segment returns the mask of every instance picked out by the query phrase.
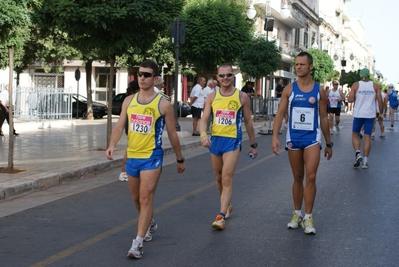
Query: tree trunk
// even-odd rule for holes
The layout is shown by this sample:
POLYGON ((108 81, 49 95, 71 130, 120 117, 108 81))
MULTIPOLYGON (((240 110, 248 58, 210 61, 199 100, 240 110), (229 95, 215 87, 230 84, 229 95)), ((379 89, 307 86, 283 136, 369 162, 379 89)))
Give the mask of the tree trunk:
POLYGON ((8 167, 8 172, 12 172, 14 168, 13 160, 14 148, 14 137, 13 132, 14 134, 13 119, 13 111, 14 107, 13 106, 13 65, 14 47, 9 47, 9 92, 8 90, 9 96, 9 146, 8 167))
POLYGON ((110 77, 108 87, 108 94, 107 101, 108 105, 107 124, 107 147, 109 147, 111 134, 112 128, 112 108, 113 88, 114 78, 115 66, 114 68, 115 62, 115 55, 111 55, 109 56, 110 70, 110 77))
POLYGON ((93 61, 94 60, 90 59, 86 62, 85 66, 86 76, 87 94, 87 120, 92 120, 94 119, 93 114, 92 87, 91 81, 93 80, 91 79, 92 73, 92 65, 93 61))

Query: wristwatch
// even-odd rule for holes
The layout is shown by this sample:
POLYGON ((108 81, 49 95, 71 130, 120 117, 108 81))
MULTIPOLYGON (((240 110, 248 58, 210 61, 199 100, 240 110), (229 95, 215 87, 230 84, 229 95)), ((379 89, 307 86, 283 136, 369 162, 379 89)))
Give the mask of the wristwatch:
POLYGON ((185 158, 183 157, 180 158, 182 159, 176 159, 177 163, 184 163, 185 162, 185 158))
POLYGON ((331 148, 333 147, 333 142, 332 142, 328 144, 326 142, 326 147, 331 148))
POLYGON ((256 149, 258 145, 256 142, 255 143, 250 145, 251 148, 255 148, 256 149))

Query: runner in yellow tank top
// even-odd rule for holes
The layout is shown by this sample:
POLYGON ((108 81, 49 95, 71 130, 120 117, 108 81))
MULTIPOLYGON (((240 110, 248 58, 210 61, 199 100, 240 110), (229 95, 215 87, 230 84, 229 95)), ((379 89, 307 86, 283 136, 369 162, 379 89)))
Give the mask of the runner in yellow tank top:
POLYGON ((245 125, 250 142, 250 146, 248 154, 252 154, 255 159, 257 155, 257 148, 250 110, 250 101, 247 94, 238 90, 233 86, 234 76, 232 66, 228 64, 222 64, 218 69, 217 78, 220 84, 220 89, 212 93, 207 97, 202 118, 200 122, 200 136, 202 145, 210 149, 212 164, 216 178, 216 184, 220 197, 220 211, 212 225, 213 228, 223 230, 225 227, 225 219, 228 219, 232 210, 231 202, 232 196, 232 180, 241 148, 241 141, 242 137, 241 130, 241 121, 244 116, 245 125), (212 137, 209 137, 206 132, 206 125, 212 111, 213 112, 212 133, 212 137))
POLYGON ((128 182, 135 205, 139 213, 137 237, 133 239, 132 246, 128 252, 128 258, 141 258, 143 254, 143 241, 148 241, 152 240, 152 235, 157 228, 157 225, 153 219, 153 199, 157 185, 161 172, 163 156, 162 147, 162 132, 165 125, 167 129, 169 139, 177 158, 177 169, 178 173, 182 173, 185 169, 184 159, 182 155, 178 136, 175 128, 174 111, 172 105, 163 97, 154 91, 154 84, 158 77, 159 69, 157 64, 153 61, 149 60, 145 60, 139 65, 138 79, 140 90, 135 96, 129 96, 124 100, 120 116, 112 132, 109 146, 105 153, 108 160, 112 160, 116 145, 120 139, 127 119, 129 114, 128 153, 126 164, 126 171, 128 175, 128 182))

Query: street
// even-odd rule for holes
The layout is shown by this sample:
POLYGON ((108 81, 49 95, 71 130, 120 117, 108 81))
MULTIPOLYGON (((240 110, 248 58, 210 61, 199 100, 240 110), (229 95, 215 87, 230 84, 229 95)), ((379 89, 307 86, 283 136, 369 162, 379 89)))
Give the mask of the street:
MULTIPOLYGON (((313 236, 304 235, 302 228, 287 230, 286 225, 290 221, 293 209, 291 192, 292 178, 286 151, 282 150, 280 156, 275 156, 271 151, 271 135, 257 135, 259 157, 253 161, 246 155, 249 145, 248 141, 244 141, 234 180, 233 211, 224 231, 215 230, 210 227, 220 207, 208 150, 201 147, 182 152, 186 159, 186 171, 182 174, 177 174, 174 154, 165 156, 163 170, 154 201, 154 218, 158 224, 153 240, 144 244, 144 256, 139 260, 130 260, 126 256, 137 229, 137 216, 127 183, 118 181, 119 168, 99 174, 93 177, 71 182, 67 184, 0 203, 0 207, 15 210, 0 218, 0 251, 1 265, 9 267, 36 266, 238 266, 397 266, 399 259, 396 244, 399 234, 396 224, 399 220, 398 205, 399 201, 398 152, 398 130, 386 131, 386 140, 376 138, 372 143, 368 169, 353 169, 354 153, 351 141, 352 116, 342 114, 341 119, 341 132, 331 136, 334 143, 332 160, 328 161, 322 155, 317 177, 317 193, 313 214, 317 234, 313 236), (36 203, 33 208, 23 209, 29 204, 36 203)), ((280 142, 284 143, 285 134, 279 136, 280 142)))

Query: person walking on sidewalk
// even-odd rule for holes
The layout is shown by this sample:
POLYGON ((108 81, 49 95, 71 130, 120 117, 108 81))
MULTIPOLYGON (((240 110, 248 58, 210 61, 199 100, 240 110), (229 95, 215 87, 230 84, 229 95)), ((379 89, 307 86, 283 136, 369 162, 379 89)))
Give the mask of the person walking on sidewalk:
POLYGON ((250 108, 250 100, 247 94, 237 89, 233 85, 234 77, 232 65, 227 64, 222 64, 218 69, 217 78, 220 84, 220 89, 210 94, 207 98, 204 110, 203 119, 200 123, 200 136, 202 146, 209 148, 213 169, 215 176, 217 189, 220 196, 220 211, 212 225, 213 228, 222 230, 225 229, 225 220, 229 218, 232 210, 231 202, 233 189, 232 182, 239 154, 241 150, 242 134, 241 125, 243 116, 247 133, 251 144, 248 153, 252 155, 255 159, 257 155, 257 147, 251 115, 250 108), (210 137, 206 133, 207 121, 212 114, 213 118, 210 137))
MULTIPOLYGON (((5 119, 10 126, 9 118, 10 114, 9 105, 9 85, 7 84, 2 92, 0 92, 0 113, 2 113, 2 115, 0 117, 0 136, 2 136, 4 135, 1 129, 5 119)), ((13 128, 13 134, 14 136, 18 136, 19 135, 16 131, 14 127, 13 128)))
MULTIPOLYGON (((370 74, 369 69, 365 68, 360 71, 360 76, 362 80, 356 82, 352 85, 348 100, 350 102, 355 102, 354 106, 353 117, 354 115, 352 130, 352 142, 355 153, 355 161, 353 165, 356 168, 360 166, 364 169, 368 169, 368 158, 371 148, 371 135, 375 116, 377 112, 376 109, 375 99, 377 99, 379 107, 383 107, 383 103, 380 88, 380 86, 369 79, 370 74), (363 153, 364 157, 362 157, 360 149, 360 133, 362 126, 364 129, 364 134, 363 153)), ((379 115, 383 117, 383 114, 379 115)))
MULTIPOLYGON (((130 82, 128 87, 126 91, 126 96, 125 98, 133 94, 136 94, 139 90, 138 82, 139 81, 135 80, 131 82, 130 82)), ((125 152, 125 153, 122 164, 120 176, 119 174, 119 181, 123 181, 127 182, 128 181, 128 177, 126 171, 126 166, 127 152, 125 152)), ((128 121, 126 118, 125 125, 125 132, 127 136, 128 134, 128 121)), ((155 86, 154 89, 155 91, 155 86)))
POLYGON ((300 52, 295 59, 295 70, 298 77, 296 82, 287 86, 283 91, 279 108, 275 117, 275 123, 273 127, 273 134, 271 147, 273 152, 278 156, 281 146, 277 136, 281 125, 284 114, 288 107, 289 117, 285 148, 288 152, 288 156, 294 178, 292 189, 294 208, 292 219, 286 226, 290 229, 296 229, 301 225, 304 229, 305 234, 316 234, 316 230, 314 226, 312 214, 316 193, 316 175, 320 160, 321 140, 321 132, 323 133, 326 144, 324 155, 328 161, 332 156, 332 148, 333 144, 330 139, 326 102, 327 98, 324 88, 312 80, 311 73, 313 66, 313 58, 308 52, 300 52), (305 205, 305 217, 302 216, 302 203, 304 199, 305 205), (305 178, 305 187, 303 184, 305 178))
POLYGON ((339 122, 340 124, 341 104, 342 100, 344 100, 344 96, 342 91, 337 88, 339 84, 337 80, 333 80, 333 87, 331 90, 327 91, 328 104, 327 108, 329 123, 330 133, 332 136, 334 132, 333 128, 334 124, 334 116, 335 118, 335 126, 338 133, 340 131, 339 122))
POLYGON ((179 139, 175 128, 174 111, 171 103, 164 98, 161 94, 157 94, 154 90, 154 83, 157 78, 159 67, 153 60, 145 60, 140 64, 138 73, 139 93, 129 96, 125 99, 122 105, 122 111, 118 120, 112 132, 109 147, 105 152, 107 159, 112 160, 115 148, 122 135, 126 119, 128 119, 128 141, 126 167, 126 171, 128 175, 130 190, 136 207, 139 213, 137 237, 133 240, 132 245, 127 255, 130 258, 141 258, 143 254, 143 241, 148 241, 152 240, 152 235, 157 228, 157 225, 153 219, 153 199, 162 168, 163 159, 162 136, 164 125, 166 125, 169 140, 177 158, 177 169, 178 173, 184 172, 185 168, 184 158, 182 154, 179 139))
POLYGON ((202 111, 204 104, 204 100, 203 89, 206 83, 206 79, 203 77, 199 77, 197 81, 197 84, 193 87, 191 92, 190 95, 190 101, 189 105, 191 106, 191 112, 193 120, 193 131, 192 136, 200 136, 200 134, 197 130, 198 122, 200 120, 202 111))
POLYGON ((394 87, 393 84, 389 84, 388 96, 389 106, 390 106, 389 111, 390 120, 391 124, 389 130, 394 130, 394 116, 398 106, 398 97, 394 87))

